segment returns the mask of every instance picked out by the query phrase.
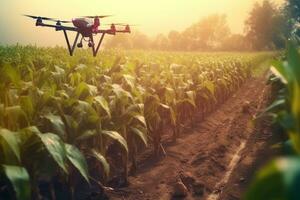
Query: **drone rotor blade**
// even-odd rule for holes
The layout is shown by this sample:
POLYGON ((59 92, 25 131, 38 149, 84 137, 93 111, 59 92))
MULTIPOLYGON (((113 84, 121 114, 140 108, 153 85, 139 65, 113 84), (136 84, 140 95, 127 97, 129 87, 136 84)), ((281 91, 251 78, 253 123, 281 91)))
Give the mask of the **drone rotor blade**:
POLYGON ((104 18, 112 16, 113 15, 101 15, 97 16, 83 16, 81 17, 88 18, 96 18, 96 17, 100 18, 104 18))
POLYGON ((25 15, 22 15, 30 18, 37 19, 39 17, 36 16, 23 14, 25 15))
POLYGON ((39 19, 53 21, 57 21, 57 19, 46 17, 37 16, 29 15, 25 15, 24 13, 23 17, 24 16, 35 19, 39 19))
POLYGON ((22 15, 33 19, 38 19, 51 21, 55 22, 66 23, 72 23, 72 21, 64 20, 54 19, 56 18, 43 17, 39 16, 27 15, 23 14, 25 15, 22 15))
POLYGON ((56 19, 52 18, 45 17, 41 17, 42 20, 57 21, 56 19))

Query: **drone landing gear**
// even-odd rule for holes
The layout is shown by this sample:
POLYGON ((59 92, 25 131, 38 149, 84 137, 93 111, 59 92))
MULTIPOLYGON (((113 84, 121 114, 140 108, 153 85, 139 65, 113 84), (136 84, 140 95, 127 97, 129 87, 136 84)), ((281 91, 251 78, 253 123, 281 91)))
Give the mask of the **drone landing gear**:
POLYGON ((102 33, 102 34, 98 43, 97 47, 95 49, 95 45, 93 36, 94 35, 90 36, 90 40, 88 44, 88 46, 92 48, 94 58, 96 56, 98 52, 100 47, 105 35, 105 33, 102 33))
MULTIPOLYGON (((79 43, 77 43, 80 34, 78 31, 74 40, 74 42, 72 46, 71 46, 67 33, 67 31, 63 29, 64 34, 67 44, 70 55, 70 56, 74 56, 73 55, 76 45, 76 43, 78 48, 82 48, 83 46, 82 42, 83 38, 83 36, 81 39, 79 43)), ((90 35, 89 40, 88 46, 92 48, 94 58, 96 56, 98 52, 105 35, 105 33, 102 33, 102 34, 96 48, 95 47, 94 39, 92 35, 91 37, 90 35)))
POLYGON ((88 42, 88 47, 93 47, 94 45, 95 44, 91 41, 88 42))
POLYGON ((74 52, 76 46, 75 46, 78 40, 78 38, 80 34, 81 33, 77 32, 74 42, 72 46, 71 48, 71 46, 68 38, 67 31, 63 29, 64 34, 67 44, 70 55, 71 56, 73 56, 73 52, 74 52))

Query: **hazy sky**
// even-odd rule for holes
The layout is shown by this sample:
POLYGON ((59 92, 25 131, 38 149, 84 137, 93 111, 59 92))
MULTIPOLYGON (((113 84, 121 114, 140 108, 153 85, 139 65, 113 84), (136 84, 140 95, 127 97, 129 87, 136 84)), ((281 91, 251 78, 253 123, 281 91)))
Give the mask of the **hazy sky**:
MULTIPOLYGON (((102 23, 119 22, 127 22, 141 25, 135 28, 137 28, 150 36, 160 33, 167 33, 171 30, 176 30, 180 31, 184 29, 201 18, 210 14, 220 13, 227 14, 228 22, 233 32, 241 33, 243 30, 243 23, 256 0, 4 0, 0 0, 0 44, 14 44, 18 42, 22 44, 53 45, 60 44, 64 44, 63 36, 62 32, 56 32, 52 29, 39 27, 35 27, 35 21, 22 16, 22 14, 28 14, 58 18, 68 20, 77 16, 111 14, 115 16, 103 20, 102 23)), ((272 0, 278 4, 284 2, 284 0, 272 0)), ((260 2, 264 0, 257 0, 260 2)))

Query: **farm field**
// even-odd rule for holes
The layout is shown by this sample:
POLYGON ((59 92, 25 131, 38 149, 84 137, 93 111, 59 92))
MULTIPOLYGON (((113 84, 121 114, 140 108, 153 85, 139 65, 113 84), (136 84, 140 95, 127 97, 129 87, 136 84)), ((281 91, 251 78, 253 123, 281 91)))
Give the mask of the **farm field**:
POLYGON ((300 200, 300 0, 197 0, 176 1, 172 0, 141 1, 137 0, 118 1, 28 0, 1 0, 0 9, 0 200, 300 200))
MULTIPOLYGON (((85 50, 77 52, 76 57, 69 57, 63 48, 39 48, 31 46, 0 47, 1 94, 0 101, 1 117, 0 142, 1 154, 0 161, 10 186, 2 189, 0 198, 13 198, 24 199, 44 197, 62 199, 71 198, 80 199, 93 198, 104 199, 109 197, 113 199, 170 199, 177 192, 187 192, 188 199, 200 198, 216 199, 229 180, 235 168, 251 139, 261 131, 267 134, 267 127, 262 128, 253 123, 254 117, 265 108, 269 100, 269 86, 265 86, 266 72, 271 60, 279 54, 274 52, 248 53, 192 53, 144 51, 103 51, 99 57, 94 58, 85 50), (188 191, 180 191, 182 182, 188 187, 188 191)), ((259 143, 253 146, 254 151, 260 148, 259 143)), ((247 174, 241 173, 242 182, 247 174)), ((5 186, 8 182, 1 182, 0 187, 5 186)), ((260 145, 266 144, 267 137, 260 145)))
MULTIPOLYGON (((180 186, 174 186, 179 184, 181 179, 187 187, 189 191, 186 199, 240 199, 245 191, 258 167, 268 160, 264 160, 257 164, 257 160, 262 159, 268 154, 267 150, 271 144, 275 143, 271 136, 268 126, 254 125, 252 120, 254 115, 260 113, 267 103, 269 94, 269 87, 265 85, 265 80, 262 78, 249 78, 241 88, 228 99, 225 103, 221 105, 204 120, 197 120, 193 127, 187 126, 176 143, 166 140, 164 144, 166 148, 166 156, 156 160, 148 154, 141 158, 140 165, 138 172, 130 178, 130 184, 129 188, 118 190, 112 193, 114 198, 111 199, 119 199, 123 196, 127 199, 171 199, 174 192, 174 187, 180 193, 180 186)), ((270 159, 273 154, 269 152, 270 159)))

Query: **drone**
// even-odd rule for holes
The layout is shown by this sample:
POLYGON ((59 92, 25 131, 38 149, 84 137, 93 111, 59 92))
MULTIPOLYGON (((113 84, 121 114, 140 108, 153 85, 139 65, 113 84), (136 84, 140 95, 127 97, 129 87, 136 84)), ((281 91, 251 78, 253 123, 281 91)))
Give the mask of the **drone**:
POLYGON ((83 41, 88 41, 88 47, 92 48, 94 58, 98 52, 104 38, 105 34, 114 35, 117 33, 131 33, 130 25, 122 23, 114 23, 110 24, 110 29, 99 29, 100 23, 100 19, 105 18, 112 15, 89 16, 84 16, 80 18, 75 18, 70 21, 56 19, 54 18, 45 17, 29 15, 23 15, 36 20, 36 26, 47 27, 55 28, 56 31, 63 31, 64 35, 68 48, 70 56, 73 56, 74 51, 76 47, 76 43, 78 48, 83 48, 83 41), (71 44, 68 36, 67 31, 75 32, 77 33, 74 40, 74 44, 71 44), (98 35, 96 34, 100 34, 100 39, 97 45, 95 43, 94 36, 98 35), (56 24, 47 24, 42 21, 49 21, 56 22, 56 24), (126 27, 122 30, 117 30, 116 26, 123 26, 126 27), (72 22, 73 26, 65 26, 62 24, 67 24, 72 22), (81 38, 79 42, 78 41, 80 34, 81 38))

